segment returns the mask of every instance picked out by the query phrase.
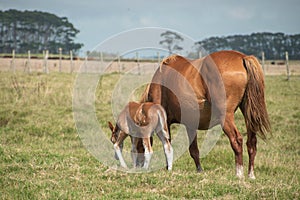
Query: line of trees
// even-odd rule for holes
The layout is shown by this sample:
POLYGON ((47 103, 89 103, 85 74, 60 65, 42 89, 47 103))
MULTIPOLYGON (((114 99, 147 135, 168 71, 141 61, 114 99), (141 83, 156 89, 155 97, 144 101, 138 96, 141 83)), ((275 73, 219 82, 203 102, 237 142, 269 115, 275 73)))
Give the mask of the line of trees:
POLYGON ((261 58, 261 52, 264 52, 267 59, 285 59, 285 52, 288 52, 290 59, 300 59, 300 34, 289 35, 282 33, 273 33, 263 32, 261 33, 254 33, 250 35, 236 35, 224 37, 211 37, 207 39, 198 42, 195 44, 199 47, 203 47, 207 51, 211 53, 216 51, 223 50, 235 50, 240 51, 246 54, 250 54, 261 58))
POLYGON ((20 11, 12 9, 5 11, 0 11, 0 53, 10 53, 14 49, 16 53, 24 53, 28 51, 26 50, 31 50, 32 53, 39 53, 44 50, 48 50, 51 52, 58 52, 58 48, 62 48, 64 54, 68 54, 70 50, 74 51, 76 53, 84 45, 79 43, 75 43, 74 40, 79 32, 79 30, 74 27, 72 23, 70 23, 66 17, 59 17, 53 14, 45 12, 37 11, 20 11))

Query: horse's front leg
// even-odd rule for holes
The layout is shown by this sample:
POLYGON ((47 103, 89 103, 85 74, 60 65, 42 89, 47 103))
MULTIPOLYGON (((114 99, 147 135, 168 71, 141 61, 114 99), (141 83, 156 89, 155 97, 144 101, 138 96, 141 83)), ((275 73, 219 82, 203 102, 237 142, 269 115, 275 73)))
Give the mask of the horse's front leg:
POLYGON ((143 145, 145 150, 144 154, 145 160, 144 159, 144 164, 143 168, 148 169, 149 167, 150 162, 152 154, 153 154, 153 151, 150 140, 150 137, 146 138, 143 138, 143 145))
POLYGON ((124 140, 128 135, 129 134, 124 133, 126 132, 120 131, 119 135, 115 144, 114 145, 115 152, 119 160, 122 167, 127 168, 128 168, 122 155, 121 148, 120 149, 120 144, 122 144, 124 140))
POLYGON ((131 154, 133 162, 133 168, 136 168, 137 166, 138 152, 137 147, 139 139, 140 138, 132 137, 131 138, 132 147, 131 150, 131 154))
POLYGON ((188 135, 190 144, 189 149, 190 155, 193 159, 195 163, 197 169, 197 173, 198 172, 204 171, 203 170, 200 163, 199 152, 197 141, 197 131, 193 129, 189 129, 187 126, 186 128, 188 135))

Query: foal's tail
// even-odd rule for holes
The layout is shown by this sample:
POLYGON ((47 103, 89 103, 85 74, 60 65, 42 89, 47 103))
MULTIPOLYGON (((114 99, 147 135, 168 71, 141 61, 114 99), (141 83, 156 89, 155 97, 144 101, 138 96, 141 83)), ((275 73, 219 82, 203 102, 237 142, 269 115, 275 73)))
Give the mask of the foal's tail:
POLYGON ((141 104, 137 110, 134 116, 134 120, 137 125, 141 126, 145 126, 149 124, 149 123, 146 111, 144 109, 144 104, 141 104))
POLYGON ((271 128, 267 111, 265 102, 264 87, 265 89, 264 82, 264 76, 262 68, 257 59, 253 56, 246 56, 243 58, 244 66, 247 71, 248 77, 248 81, 243 100, 241 105, 241 109, 244 115, 248 132, 256 133, 260 135, 264 139, 266 139, 266 133, 271 131, 271 128))

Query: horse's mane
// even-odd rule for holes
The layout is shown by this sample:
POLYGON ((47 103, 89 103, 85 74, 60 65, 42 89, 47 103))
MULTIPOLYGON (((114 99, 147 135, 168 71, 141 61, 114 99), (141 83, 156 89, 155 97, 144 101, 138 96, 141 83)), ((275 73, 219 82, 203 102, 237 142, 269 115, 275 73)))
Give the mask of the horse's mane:
MULTIPOLYGON (((181 61, 183 63, 191 63, 192 61, 182 56, 177 54, 173 54, 163 59, 160 64, 159 68, 159 72, 162 73, 163 66, 171 66, 176 62, 181 61)), ((141 96, 140 100, 138 101, 141 103, 148 102, 152 100, 148 98, 150 87, 152 83, 149 83, 141 96)), ((158 71, 155 72, 158 73, 158 71)))
POLYGON ((162 72, 162 67, 163 65, 167 65, 169 66, 173 64, 173 63, 179 61, 177 60, 182 60, 187 61, 187 59, 182 56, 181 56, 177 54, 172 54, 174 55, 171 55, 163 59, 160 65, 160 72, 162 72))

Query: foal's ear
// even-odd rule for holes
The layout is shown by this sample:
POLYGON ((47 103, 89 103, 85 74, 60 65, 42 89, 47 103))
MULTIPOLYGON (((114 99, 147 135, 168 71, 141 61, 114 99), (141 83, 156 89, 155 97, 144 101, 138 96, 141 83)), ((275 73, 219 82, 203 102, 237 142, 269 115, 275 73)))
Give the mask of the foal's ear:
POLYGON ((114 127, 110 121, 108 121, 109 128, 110 128, 112 132, 114 131, 114 127))

